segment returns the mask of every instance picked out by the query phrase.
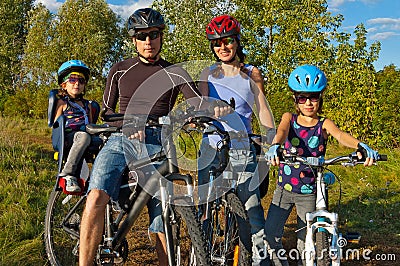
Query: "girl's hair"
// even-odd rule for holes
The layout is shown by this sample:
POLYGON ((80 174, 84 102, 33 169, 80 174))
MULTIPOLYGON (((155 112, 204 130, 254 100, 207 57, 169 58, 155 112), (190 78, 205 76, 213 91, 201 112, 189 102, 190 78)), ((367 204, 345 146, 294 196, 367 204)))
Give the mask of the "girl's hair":
MULTIPOLYGON (((318 107, 317 114, 322 115, 323 113, 323 93, 321 93, 320 100, 318 102, 319 106, 318 107)), ((296 111, 296 112, 298 115, 301 114, 300 110, 297 103, 296 104, 296 100, 295 99, 294 103, 296 111)), ((301 94, 303 93, 300 92, 294 92, 293 96, 296 97, 300 95, 301 94)))

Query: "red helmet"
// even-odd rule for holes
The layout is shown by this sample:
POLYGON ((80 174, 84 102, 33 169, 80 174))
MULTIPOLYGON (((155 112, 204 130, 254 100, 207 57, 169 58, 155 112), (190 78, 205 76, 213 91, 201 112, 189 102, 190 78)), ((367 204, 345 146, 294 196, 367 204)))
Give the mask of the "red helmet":
POLYGON ((213 18, 207 26, 206 29, 207 38, 210 40, 217 39, 230 36, 235 35, 238 37, 240 36, 240 25, 238 21, 234 18, 231 16, 227 15, 224 15, 213 18))

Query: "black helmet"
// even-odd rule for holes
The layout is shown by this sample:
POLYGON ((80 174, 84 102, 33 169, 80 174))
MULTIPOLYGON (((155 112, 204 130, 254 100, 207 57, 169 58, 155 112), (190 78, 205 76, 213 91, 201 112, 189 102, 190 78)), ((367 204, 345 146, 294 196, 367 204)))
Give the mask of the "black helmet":
POLYGON ((128 22, 128 32, 129 36, 134 36, 136 32, 136 30, 141 29, 145 29, 153 27, 156 27, 162 30, 163 29, 165 28, 165 24, 163 16, 157 11, 151 8, 142 8, 144 9, 139 9, 137 10, 129 17, 128 22))

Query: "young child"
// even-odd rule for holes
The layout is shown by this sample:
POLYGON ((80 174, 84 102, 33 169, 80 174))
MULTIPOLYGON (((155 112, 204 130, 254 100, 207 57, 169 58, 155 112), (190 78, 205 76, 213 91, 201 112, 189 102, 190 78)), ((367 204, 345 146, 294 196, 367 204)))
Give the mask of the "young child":
POLYGON ((305 165, 296 167, 280 164, 278 153, 278 149, 283 144, 284 151, 289 151, 292 147, 296 148, 298 155, 306 157, 317 157, 325 155, 328 135, 332 135, 339 143, 348 147, 361 150, 366 156, 365 166, 371 166, 373 162, 378 157, 378 153, 365 144, 339 129, 330 119, 319 116, 322 111, 322 94, 327 84, 326 75, 318 68, 311 65, 303 65, 295 69, 289 76, 288 84, 293 93, 297 114, 287 113, 283 115, 272 144, 265 156, 274 166, 279 165, 278 180, 276 189, 266 218, 265 229, 266 238, 269 245, 271 258, 275 265, 289 265, 286 257, 282 256, 283 252, 282 239, 285 224, 294 206, 296 206, 297 214, 297 240, 297 249, 301 255, 303 251, 306 232, 304 228, 306 224, 305 217, 307 212, 315 212, 316 192, 315 178, 311 169, 305 165), (277 254, 281 255, 278 259, 277 254))
POLYGON ((90 70, 81 60, 71 60, 62 64, 58 71, 58 82, 61 87, 59 92, 60 98, 57 103, 55 120, 62 114, 66 117, 65 134, 66 146, 71 147, 67 160, 62 171, 59 176, 65 178, 66 188, 66 192, 78 193, 82 191, 78 183, 77 176, 77 169, 79 164, 86 149, 90 145, 91 139, 89 134, 85 132, 85 128, 86 124, 92 123, 91 106, 90 102, 83 98, 85 91, 85 86, 89 78, 90 70))

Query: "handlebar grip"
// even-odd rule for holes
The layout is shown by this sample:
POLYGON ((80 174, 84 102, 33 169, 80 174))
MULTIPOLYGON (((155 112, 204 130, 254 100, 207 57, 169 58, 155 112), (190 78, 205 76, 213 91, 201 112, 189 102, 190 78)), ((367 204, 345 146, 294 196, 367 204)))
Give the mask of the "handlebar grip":
POLYGON ((284 149, 281 147, 279 147, 277 151, 277 155, 278 155, 280 161, 284 161, 285 160, 284 155, 284 149))
POLYGON ((385 154, 379 154, 379 157, 377 161, 387 161, 387 155, 385 154))
POLYGON ((103 121, 108 122, 113 122, 120 121, 124 120, 124 115, 122 114, 111 114, 107 115, 103 115, 102 117, 103 121))

